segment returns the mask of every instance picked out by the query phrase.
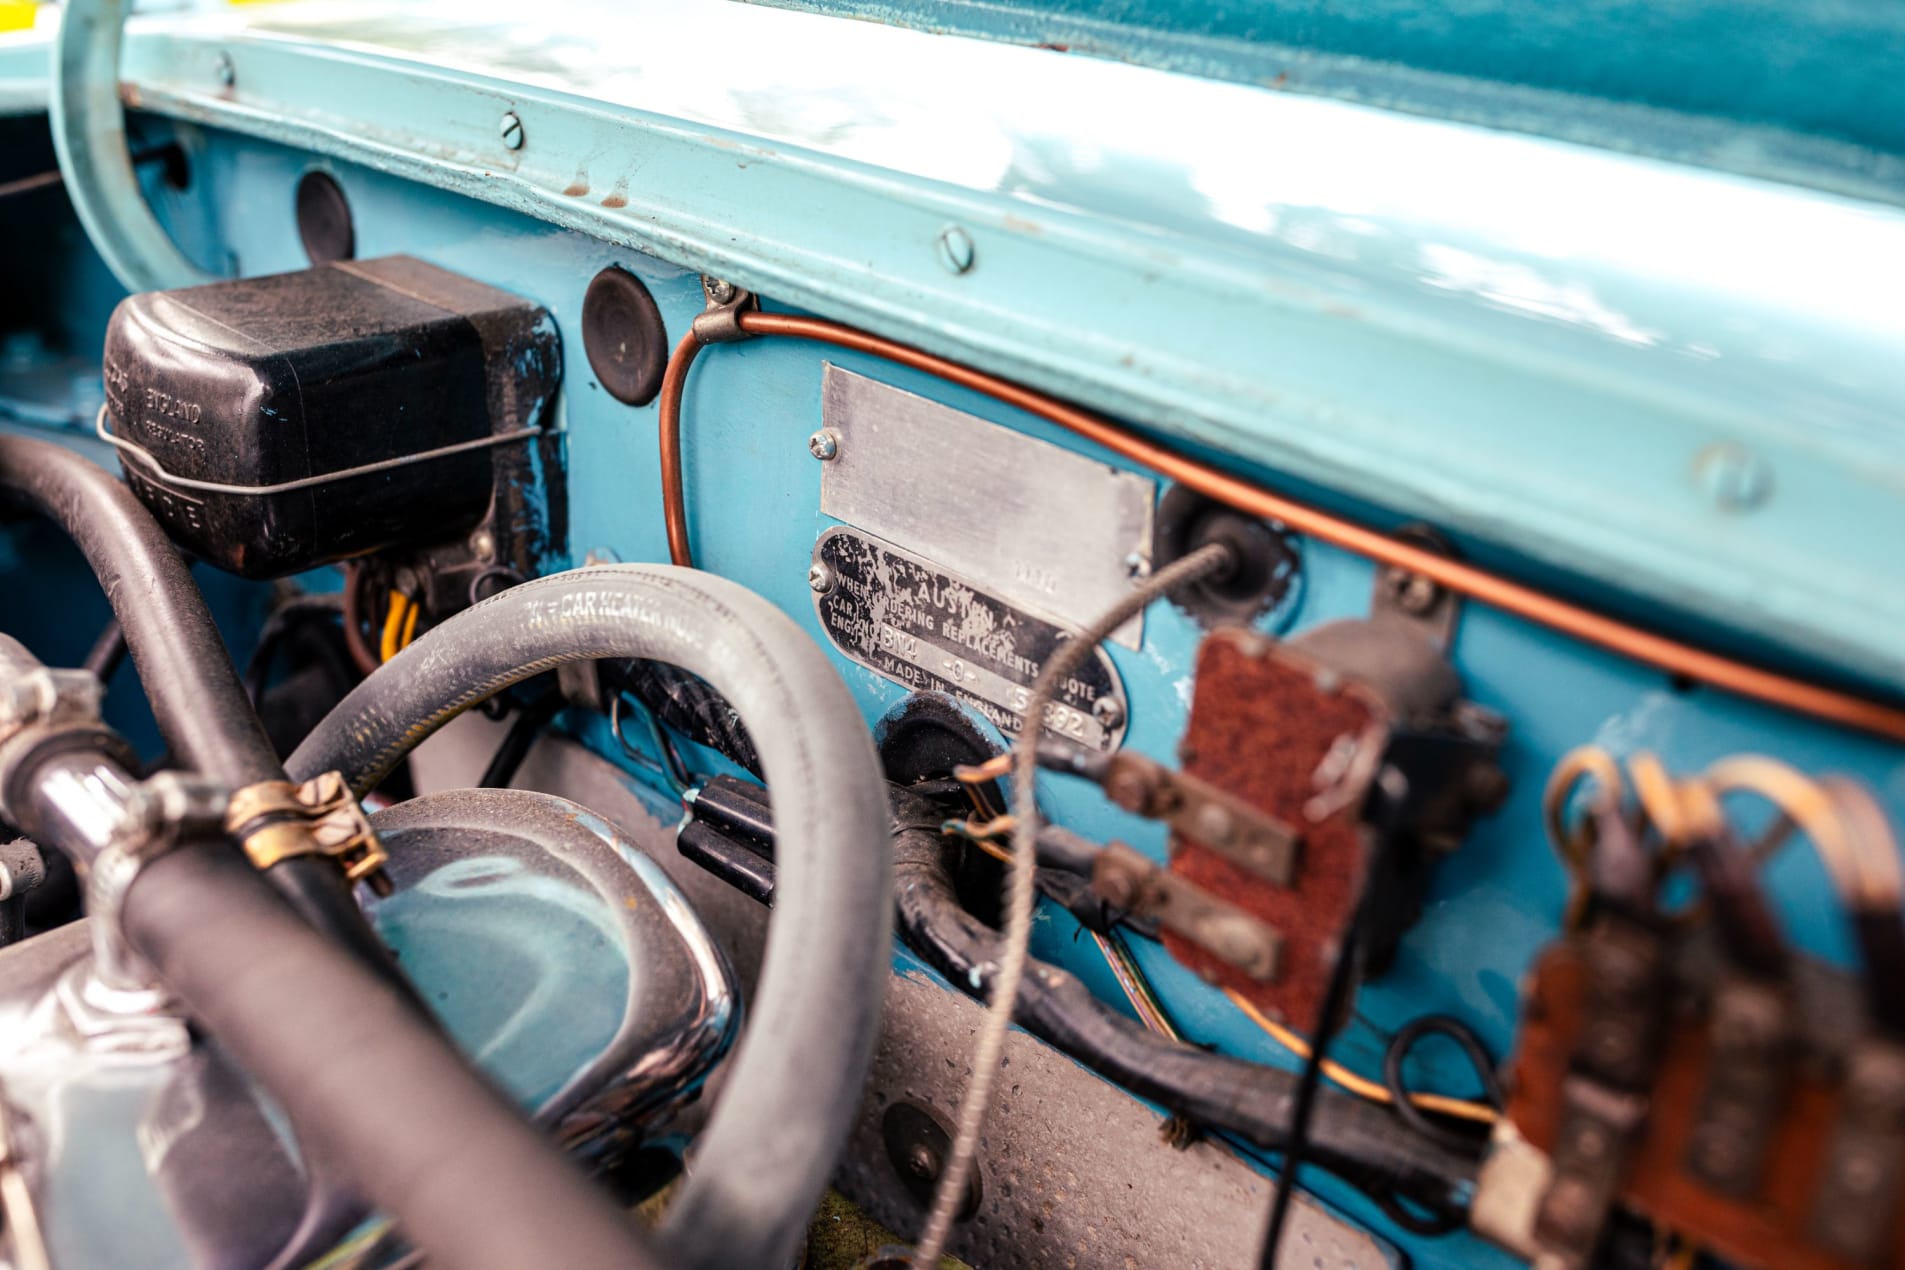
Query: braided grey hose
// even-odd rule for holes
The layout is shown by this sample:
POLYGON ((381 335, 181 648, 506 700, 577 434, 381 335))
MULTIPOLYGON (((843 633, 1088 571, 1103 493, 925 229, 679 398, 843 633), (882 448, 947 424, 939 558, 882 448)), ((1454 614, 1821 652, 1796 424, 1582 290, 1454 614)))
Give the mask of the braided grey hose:
POLYGON ((1013 812, 1012 855, 1001 959, 975 1052, 973 1068, 949 1159, 940 1175, 928 1219, 913 1257, 914 1266, 936 1267, 961 1200, 991 1098, 1003 1045, 1028 959, 1035 896, 1037 815, 1036 798, 1036 744, 1042 719, 1060 684, 1111 634, 1159 598, 1180 587, 1219 572, 1235 560, 1229 547, 1215 542, 1182 557, 1141 584, 1078 637, 1058 649, 1035 680, 1024 714, 1025 726, 1013 749, 1013 812))

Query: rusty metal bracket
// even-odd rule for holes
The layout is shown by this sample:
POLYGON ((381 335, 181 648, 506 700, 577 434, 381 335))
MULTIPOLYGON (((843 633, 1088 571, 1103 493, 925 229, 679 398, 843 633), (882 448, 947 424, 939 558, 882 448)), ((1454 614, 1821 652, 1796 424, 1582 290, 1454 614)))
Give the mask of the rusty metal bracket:
POLYGON ((332 770, 300 785, 289 781, 262 781, 233 793, 226 818, 226 830, 240 841, 253 866, 263 871, 285 859, 303 855, 324 855, 336 861, 350 882, 366 882, 378 895, 389 895, 392 885, 383 870, 388 858, 366 816, 341 773, 332 770))
POLYGON ((1119 751, 1107 764, 1102 784, 1111 801, 1129 812, 1166 823, 1173 830, 1243 869, 1279 886, 1289 886, 1293 879, 1302 837, 1293 827, 1197 777, 1173 770, 1131 751, 1119 751))
POLYGON ((1158 865, 1124 843, 1111 842, 1095 856, 1091 887, 1102 901, 1138 916, 1155 919, 1160 925, 1258 981, 1269 982, 1277 975, 1282 939, 1278 931, 1242 909, 1216 897, 1158 865))

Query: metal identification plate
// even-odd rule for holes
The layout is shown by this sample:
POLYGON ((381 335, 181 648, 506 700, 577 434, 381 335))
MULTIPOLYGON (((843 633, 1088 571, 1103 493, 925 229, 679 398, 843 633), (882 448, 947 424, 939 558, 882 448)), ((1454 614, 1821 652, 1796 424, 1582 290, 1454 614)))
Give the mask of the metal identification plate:
MULTIPOLYGON (((823 628, 837 648, 858 663, 911 689, 943 691, 971 705, 1007 734, 1019 734, 1031 686, 1051 653, 1074 632, 975 589, 971 584, 907 552, 845 527, 823 533, 814 551, 815 607, 823 628)), ((1108 655, 1100 648, 1061 688, 1045 719, 1046 731, 1094 750, 1115 750, 1124 737, 1128 709, 1122 683, 1108 655)))
MULTIPOLYGON (((1155 481, 829 364, 823 374, 823 421, 836 450, 823 467, 820 510, 885 541, 922 554, 1003 599, 1083 630, 1128 594, 1133 579, 1148 569, 1152 547, 1155 481)), ((1139 614, 1113 634, 1115 642, 1140 648, 1144 618, 1139 614)))

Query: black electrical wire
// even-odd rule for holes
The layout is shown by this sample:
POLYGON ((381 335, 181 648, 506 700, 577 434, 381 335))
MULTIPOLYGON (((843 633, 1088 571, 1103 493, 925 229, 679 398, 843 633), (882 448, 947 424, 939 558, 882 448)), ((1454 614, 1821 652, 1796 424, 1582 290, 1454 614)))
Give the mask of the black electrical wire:
POLYGON ((565 702, 559 687, 552 686, 522 708, 495 752, 478 783, 478 788, 495 789, 508 788, 533 745, 542 732, 564 708, 565 702))
MULTIPOLYGON (((1299 1073, 1283 1162, 1278 1174, 1259 1264, 1262 1270, 1274 1270, 1293 1195, 1303 1163, 1311 1153, 1311 1126, 1321 1092, 1322 1062, 1344 1012, 1362 935, 1374 891, 1368 880, 1378 875, 1377 860, 1371 859, 1354 912, 1340 939, 1339 949, 1311 1037, 1310 1050, 1299 1073)), ((1376 834, 1379 855, 1386 835, 1376 834)))
MULTIPOLYGON (((247 665, 244 680, 247 694, 255 706, 261 701, 277 654, 300 627, 314 621, 328 625, 342 614, 342 595, 328 594, 295 595, 276 606, 266 620, 247 665)), ((360 677, 352 674, 340 657, 319 655, 325 659, 327 669, 343 691, 348 691, 360 677)))
MULTIPOLYGON (((1162 1037, 1098 999, 1079 979, 1049 964, 1032 961, 1021 983, 1013 1014, 1018 1025, 1134 1095, 1153 1101, 1199 1126, 1233 1136, 1259 1150, 1282 1151, 1290 1146, 1298 1080, 1288 1072, 1162 1037)), ((953 882, 950 855, 956 848, 939 834, 939 809, 896 789, 895 880, 900 932, 909 946, 958 988, 983 999, 997 970, 1002 936, 963 909, 953 882)), ((1386 1107, 1326 1090, 1312 1096, 1312 1155, 1318 1164, 1375 1197, 1397 1195, 1432 1213, 1460 1216, 1475 1175, 1475 1162, 1399 1132, 1386 1107)))
POLYGON ((1445 1014, 1431 1014, 1412 1019, 1393 1034, 1385 1050, 1382 1067, 1384 1085, 1390 1094, 1396 1114, 1415 1131, 1453 1151, 1479 1155, 1485 1140, 1473 1134, 1465 1134, 1437 1122, 1430 1114, 1417 1107, 1403 1077, 1403 1062, 1421 1040, 1431 1036, 1442 1036, 1462 1050, 1483 1089, 1483 1100, 1498 1109, 1504 1105, 1505 1095, 1492 1058, 1477 1033, 1464 1021, 1445 1014))
POLYGON ((93 643, 82 664, 83 668, 99 679, 102 684, 109 683, 125 659, 127 648, 123 630, 115 617, 109 620, 93 643))

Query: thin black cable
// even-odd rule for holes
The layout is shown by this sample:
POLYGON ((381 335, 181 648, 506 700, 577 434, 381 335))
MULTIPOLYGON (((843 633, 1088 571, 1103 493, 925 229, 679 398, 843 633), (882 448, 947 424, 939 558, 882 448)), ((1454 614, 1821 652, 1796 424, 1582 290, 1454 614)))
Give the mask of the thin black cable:
POLYGON ((1415 1046, 1427 1036, 1441 1036, 1460 1047, 1483 1088, 1483 1100, 1499 1110, 1506 1098, 1494 1067, 1494 1062, 1477 1033, 1462 1020, 1443 1014, 1430 1014, 1409 1021, 1390 1038, 1383 1057, 1383 1082, 1390 1094, 1396 1114, 1415 1131, 1453 1151, 1474 1155, 1479 1154, 1485 1142, 1481 1137, 1445 1126, 1416 1106, 1403 1078, 1402 1065, 1415 1046))
POLYGON ((524 706, 497 749, 478 783, 478 788, 507 789, 536 740, 547 726, 564 707, 565 701, 559 688, 553 687, 524 706))
POLYGON ((117 619, 109 619, 92 645, 83 662, 83 668, 96 676, 102 684, 108 683, 114 676, 126 657, 127 647, 123 631, 117 619))
POLYGON ((1300 1169, 1307 1154, 1310 1124, 1321 1083, 1322 1065, 1328 1047, 1344 1014, 1361 937, 1371 909, 1375 878, 1381 877, 1393 828, 1387 822, 1403 801, 1400 792, 1383 788, 1388 781, 1400 779, 1387 767, 1376 780, 1371 796, 1379 823, 1372 825, 1373 844, 1355 908, 1341 938, 1339 952, 1331 972, 1294 1097, 1289 1140, 1277 1181, 1259 1262, 1260 1270, 1273 1270, 1300 1169))
MULTIPOLYGON (((301 624, 313 620, 328 622, 341 613, 342 597, 334 594, 311 594, 290 597, 276 607, 266 619, 245 670, 244 683, 247 695, 255 706, 261 702, 277 655, 301 624)), ((330 666, 334 678, 347 693, 357 680, 338 662, 330 666)))

